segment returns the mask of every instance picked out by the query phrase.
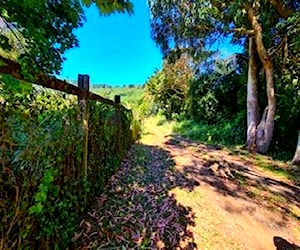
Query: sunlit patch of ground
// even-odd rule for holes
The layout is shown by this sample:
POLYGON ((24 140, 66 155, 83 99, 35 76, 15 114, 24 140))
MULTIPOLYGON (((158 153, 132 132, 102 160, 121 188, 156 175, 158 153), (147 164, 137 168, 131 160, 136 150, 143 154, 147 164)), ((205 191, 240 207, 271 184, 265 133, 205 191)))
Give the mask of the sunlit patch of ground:
POLYGON ((197 246, 197 249, 233 249, 231 250, 240 249, 247 249, 241 245, 232 235, 234 232, 230 230, 222 217, 218 217, 217 207, 209 206, 206 195, 201 193, 200 188, 196 188, 192 191, 190 191, 178 188, 175 188, 169 192, 174 194, 177 200, 186 206, 191 207, 194 213, 195 217, 195 226, 189 226, 189 230, 193 233, 194 240, 197 246))

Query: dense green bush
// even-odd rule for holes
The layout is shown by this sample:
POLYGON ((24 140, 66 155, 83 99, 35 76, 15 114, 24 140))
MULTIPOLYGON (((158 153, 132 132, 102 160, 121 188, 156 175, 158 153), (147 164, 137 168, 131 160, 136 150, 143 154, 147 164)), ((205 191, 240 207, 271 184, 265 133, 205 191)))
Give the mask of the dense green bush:
POLYGON ((207 144, 214 145, 218 144, 230 146, 231 145, 242 145, 244 142, 246 134, 246 112, 241 112, 230 120, 223 120, 213 124, 209 124, 205 122, 197 122, 193 120, 187 120, 177 123, 175 127, 174 126, 174 131, 183 135, 191 139, 195 139, 207 144))
POLYGON ((131 143, 131 135, 130 126, 132 118, 132 112, 89 101, 89 129, 88 162, 87 176, 85 176, 82 160, 83 150, 83 128, 80 109, 75 98, 33 87, 29 84, 21 83, 9 77, 2 77, 0 88, 0 157, 1 161, 0 180, 0 225, 1 243, 4 249, 65 249, 70 243, 75 231, 80 216, 86 207, 86 202, 102 190, 108 177, 115 171, 131 143))
POLYGON ((245 110, 246 106, 246 80, 244 75, 235 72, 224 76, 215 73, 209 74, 202 74, 190 82, 188 99, 187 100, 186 111, 189 118, 196 121, 206 122, 211 124, 218 123, 219 120, 229 120, 239 112, 245 110))

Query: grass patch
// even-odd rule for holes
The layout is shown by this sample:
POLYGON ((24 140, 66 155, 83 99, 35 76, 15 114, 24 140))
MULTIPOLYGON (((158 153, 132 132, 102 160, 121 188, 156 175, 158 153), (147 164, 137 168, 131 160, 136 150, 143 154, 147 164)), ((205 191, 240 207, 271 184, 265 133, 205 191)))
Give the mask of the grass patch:
POLYGON ((262 189, 255 187, 251 187, 249 191, 248 192, 249 197, 253 198, 257 198, 258 197, 262 195, 260 194, 264 191, 262 189))
POLYGON ((244 143, 245 133, 244 129, 243 124, 239 124, 235 121, 232 122, 228 121, 223 121, 217 124, 207 124, 199 122, 191 121, 192 120, 187 120, 182 122, 177 123, 174 127, 174 132, 178 133, 188 138, 199 141, 203 143, 215 146, 220 144, 228 146, 231 145, 240 145, 244 143))
POLYGON ((250 160, 252 160, 254 164, 266 171, 272 173, 277 176, 286 178, 291 181, 296 185, 300 185, 300 173, 299 169, 291 167, 288 164, 281 161, 274 160, 269 157, 261 155, 256 155, 250 160))
POLYGON ((234 177, 235 180, 238 181, 239 184, 243 186, 247 185, 248 183, 247 178, 243 175, 236 171, 231 172, 233 173, 234 177))
POLYGON ((286 169, 283 169, 277 166, 273 165, 267 165, 262 167, 264 168, 264 169, 269 171, 277 175, 282 176, 289 178, 290 174, 286 169))

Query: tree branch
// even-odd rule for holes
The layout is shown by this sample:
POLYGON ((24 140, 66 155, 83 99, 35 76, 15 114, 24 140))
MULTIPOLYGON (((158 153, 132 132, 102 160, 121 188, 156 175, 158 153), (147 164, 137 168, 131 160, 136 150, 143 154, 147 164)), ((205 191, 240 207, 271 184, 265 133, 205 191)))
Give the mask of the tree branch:
POLYGON ((280 1, 282 0, 270 0, 271 3, 275 8, 279 14, 279 15, 285 19, 286 19, 294 13, 294 11, 287 6, 282 2, 280 1))
POLYGON ((257 50, 260 58, 262 62, 263 62, 269 58, 269 56, 266 49, 264 45, 263 37, 262 33, 263 33, 261 25, 259 22, 254 10, 252 6, 248 4, 245 4, 244 6, 248 14, 248 19, 252 27, 255 32, 255 41, 257 46, 257 50))
POLYGON ((4 19, 6 18, 3 18, 0 14, 0 19, 4 22, 6 26, 17 40, 24 51, 25 52, 26 52, 26 48, 24 47, 22 42, 18 36, 15 32, 10 26, 10 24, 4 19))
POLYGON ((255 35, 255 31, 253 30, 248 30, 244 28, 233 28, 235 29, 231 29, 228 31, 240 33, 248 35, 255 35))

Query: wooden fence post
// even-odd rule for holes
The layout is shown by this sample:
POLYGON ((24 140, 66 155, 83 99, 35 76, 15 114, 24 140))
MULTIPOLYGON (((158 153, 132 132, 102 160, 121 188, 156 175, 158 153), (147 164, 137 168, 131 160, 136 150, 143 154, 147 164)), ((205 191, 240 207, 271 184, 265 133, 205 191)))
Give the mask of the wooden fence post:
POLYGON ((115 95, 115 104, 120 104, 121 102, 121 96, 119 95, 115 95))
POLYGON ((121 132, 122 134, 121 127, 121 107, 120 109, 121 101, 121 96, 119 95, 115 95, 114 101, 115 101, 116 112, 117 128, 117 147, 118 155, 121 147, 121 132))
MULTIPOLYGON (((83 170, 84 183, 86 184, 88 172, 88 115, 89 117, 88 110, 88 105, 89 85, 89 76, 87 75, 80 75, 79 73, 78 78, 78 87, 86 91, 85 95, 82 97, 78 97, 78 100, 80 104, 82 114, 83 126, 84 133, 83 150, 83 170)), ((87 193, 85 191, 84 203, 86 204, 87 197, 87 193)))

